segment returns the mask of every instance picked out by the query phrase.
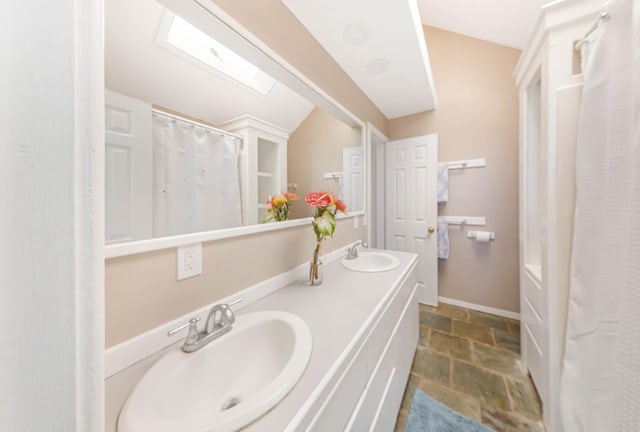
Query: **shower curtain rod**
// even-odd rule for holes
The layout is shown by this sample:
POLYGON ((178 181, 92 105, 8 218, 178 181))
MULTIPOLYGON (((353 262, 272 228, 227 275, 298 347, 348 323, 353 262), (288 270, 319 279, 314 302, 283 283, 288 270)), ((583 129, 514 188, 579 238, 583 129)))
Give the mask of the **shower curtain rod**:
POLYGON ((152 112, 177 120, 192 124, 194 124, 210 130, 214 132, 233 137, 243 141, 243 137, 239 135, 214 127, 205 123, 199 122, 167 112, 157 108, 152 108, 152 112))
POLYGON ((609 21, 610 17, 609 12, 603 11, 593 23, 589 28, 583 38, 575 42, 574 49, 579 52, 581 48, 584 43, 585 43, 587 38, 593 33, 601 22, 605 22, 609 21))

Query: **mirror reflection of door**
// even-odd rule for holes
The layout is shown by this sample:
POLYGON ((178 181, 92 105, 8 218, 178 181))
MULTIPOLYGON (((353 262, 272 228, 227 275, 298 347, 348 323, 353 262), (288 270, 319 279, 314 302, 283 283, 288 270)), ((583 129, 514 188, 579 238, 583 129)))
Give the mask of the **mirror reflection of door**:
POLYGON ((265 218, 267 197, 285 192, 295 192, 301 199, 293 203, 290 218, 309 217, 311 212, 302 199, 310 191, 325 190, 344 198, 350 212, 363 210, 364 185, 355 167, 343 166, 347 149, 354 148, 353 154, 362 153, 360 128, 347 125, 276 80, 211 36, 211 26, 206 25, 206 15, 195 26, 154 0, 111 0, 105 3, 105 79, 107 92, 121 101, 125 100, 146 108, 146 112, 130 117, 137 127, 152 131, 151 149, 130 148, 127 172, 123 159, 114 155, 123 155, 122 136, 110 150, 115 157, 107 157, 107 183, 116 193, 107 194, 107 232, 108 244, 214 230, 259 223, 265 218), (248 117, 261 125, 259 133, 269 134, 273 129, 278 131, 277 152, 281 155, 271 168, 259 170, 258 163, 265 160, 248 141, 249 132, 225 127, 248 117), (151 166, 151 186, 148 175, 141 180, 139 166, 151 166), (206 135, 223 135, 227 138, 204 145, 206 135), (237 151, 217 152, 202 146, 226 146, 237 151), (341 179, 325 178, 325 174, 338 172, 341 179), (226 163, 221 164, 214 157, 218 152, 226 163), (238 192, 226 186, 238 184, 238 192), (232 143, 236 137, 241 138, 237 146, 232 143))
POLYGON ((153 191, 151 174, 153 161, 152 156, 151 109, 149 104, 107 90, 105 97, 105 145, 106 179, 105 189, 106 227, 105 239, 107 244, 146 239, 152 237, 152 226, 153 210, 152 197, 153 191))

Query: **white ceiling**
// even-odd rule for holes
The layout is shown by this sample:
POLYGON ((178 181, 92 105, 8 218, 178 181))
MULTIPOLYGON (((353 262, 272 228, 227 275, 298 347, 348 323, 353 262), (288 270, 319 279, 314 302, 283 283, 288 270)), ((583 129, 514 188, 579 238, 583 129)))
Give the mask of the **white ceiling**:
MULTIPOLYGON (((285 4, 383 113, 389 119, 433 109, 436 103, 435 90, 421 23, 520 49, 527 43, 544 0, 379 0, 372 2, 365 0, 327 0, 310 2, 305 0, 281 0, 285 4)), ((153 0, 111 0, 106 3, 106 81, 107 88, 217 124, 247 113, 291 131, 295 130, 314 105, 279 83, 267 98, 208 71, 158 46, 154 41, 164 8, 153 0)))
POLYGON ((105 53, 105 81, 108 89, 216 124, 247 114, 276 125, 288 131, 294 131, 313 109, 313 104, 278 82, 268 96, 261 95, 228 78, 224 78, 162 48, 154 42, 165 8, 153 0, 110 0, 105 3, 105 53))
POLYGON ((418 10, 415 0, 379 0, 372 2, 368 0, 325 0, 319 1, 297 0, 281 0, 328 52, 387 118, 393 118, 434 109, 436 101, 430 66, 418 10))
POLYGON ((550 0, 417 0, 422 22, 426 25, 436 27, 476 38, 519 49, 524 49, 529 40, 543 4, 550 0))
POLYGON ((390 119, 433 109, 436 103, 435 91, 427 50, 428 40, 425 45, 422 24, 440 28, 472 37, 519 49, 523 49, 529 41, 542 6, 551 0, 375 0, 325 0, 319 1, 297 0, 281 0, 380 110, 390 119))

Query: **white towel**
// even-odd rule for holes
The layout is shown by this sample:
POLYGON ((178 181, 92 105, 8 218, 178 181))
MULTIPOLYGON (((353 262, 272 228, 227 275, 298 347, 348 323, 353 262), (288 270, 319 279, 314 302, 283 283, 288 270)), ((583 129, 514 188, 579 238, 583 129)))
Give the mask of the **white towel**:
POLYGON ((438 259, 448 259, 449 253, 448 222, 444 218, 440 217, 438 219, 438 229, 437 233, 438 247, 438 259))
POLYGON ((438 164, 437 172, 438 184, 438 191, 437 195, 438 203, 446 203, 448 200, 448 165, 443 163, 438 164))

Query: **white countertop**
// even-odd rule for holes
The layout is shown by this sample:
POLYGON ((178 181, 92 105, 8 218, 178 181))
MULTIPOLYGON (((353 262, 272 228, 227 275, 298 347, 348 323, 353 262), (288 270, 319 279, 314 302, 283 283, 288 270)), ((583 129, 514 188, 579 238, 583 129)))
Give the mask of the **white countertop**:
POLYGON ((313 393, 322 390, 317 387, 332 374, 334 365, 342 356, 346 354, 369 326, 386 303, 387 299, 402 280, 416 259, 414 254, 390 251, 384 251, 397 257, 400 261, 398 268, 387 272, 367 273, 350 271, 343 267, 338 260, 326 266, 323 285, 317 286, 307 286, 304 279, 291 284, 243 308, 239 314, 264 310, 281 310, 293 313, 305 320, 311 331, 313 344, 312 353, 306 370, 298 382, 287 396, 268 413, 242 430, 248 432, 268 432, 283 431, 296 414, 302 416, 301 410, 313 393))
MULTIPOLYGON (((396 269, 387 272, 367 273, 350 271, 342 266, 339 259, 324 266, 324 284, 317 286, 308 286, 305 279, 301 279, 243 307, 236 315, 267 310, 278 310, 290 312, 302 318, 309 326, 312 336, 312 354, 305 372, 287 396, 270 411, 245 428, 244 432, 270 432, 283 431, 296 416, 302 417, 327 382, 334 374, 343 357, 347 355, 382 309, 394 290, 409 272, 417 257, 413 254, 391 251, 384 251, 399 258, 400 264, 396 269)), ((147 370, 164 354, 181 346, 180 341, 133 365, 106 380, 107 403, 106 408, 106 432, 114 432, 118 412, 131 389, 147 370)))

